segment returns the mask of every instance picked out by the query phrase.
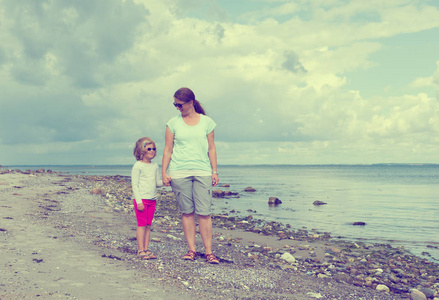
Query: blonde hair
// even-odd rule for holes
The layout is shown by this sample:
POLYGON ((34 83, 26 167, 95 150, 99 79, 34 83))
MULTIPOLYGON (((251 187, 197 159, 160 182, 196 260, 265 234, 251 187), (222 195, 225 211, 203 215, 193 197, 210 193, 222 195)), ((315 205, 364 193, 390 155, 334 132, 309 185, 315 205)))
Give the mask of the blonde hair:
POLYGON ((156 144, 155 143, 151 138, 147 137, 142 137, 144 138, 141 138, 137 141, 133 151, 133 155, 135 156, 138 161, 143 159, 143 157, 146 152, 144 149, 144 145, 147 145, 152 144, 154 148, 156 148, 156 144))

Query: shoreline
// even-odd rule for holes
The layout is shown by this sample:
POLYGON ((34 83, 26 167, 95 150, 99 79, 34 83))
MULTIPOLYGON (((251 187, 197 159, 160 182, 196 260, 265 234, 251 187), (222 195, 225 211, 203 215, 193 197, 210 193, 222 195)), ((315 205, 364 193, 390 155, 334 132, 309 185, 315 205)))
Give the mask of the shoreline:
MULTIPOLYGON (((160 197, 151 235, 151 248, 160 259, 144 262, 136 259, 135 221, 131 207, 131 183, 123 176, 108 176, 74 175, 33 171, 29 172, 0 170, 0 185, 2 206, 7 206, 13 197, 19 198, 22 191, 27 190, 31 195, 34 187, 25 188, 28 183, 46 180, 39 185, 46 190, 50 190, 54 184, 61 189, 48 202, 43 193, 33 200, 41 203, 35 206, 39 212, 31 217, 32 221, 56 229, 64 234, 66 240, 79 239, 78 243, 96 247, 98 256, 132 266, 132 272, 144 272, 159 280, 155 284, 167 290, 168 295, 182 293, 189 297, 224 299, 308 299, 315 298, 334 299, 408 299, 414 287, 421 290, 426 294, 437 293, 439 288, 439 269, 437 264, 416 256, 401 248, 394 248, 387 244, 375 244, 345 241, 331 237, 329 233, 290 228, 277 223, 222 215, 213 215, 214 236, 213 243, 214 253, 222 260, 219 266, 208 266, 200 256, 193 264, 179 259, 187 250, 181 228, 180 217, 171 192, 160 190, 160 197), (78 209, 78 198, 82 198, 86 207, 92 200, 98 208, 87 213, 79 213, 74 209, 69 210, 69 205, 78 209), (64 200, 64 193, 75 195, 71 201, 64 200), (21 178, 17 184, 11 181, 13 176, 21 178), (23 185, 21 181, 29 182, 23 185), (118 225, 114 228, 116 220, 118 225)), ((3 217, 0 234, 8 235, 12 230, 6 224, 11 223, 16 219, 7 219, 3 217)), ((197 233, 197 244, 202 250, 200 237, 197 233)))
MULTIPOLYGON (((438 169, 432 173, 425 168, 419 173, 406 166, 402 169, 409 173, 394 170, 390 171, 380 166, 372 173, 375 180, 382 171, 389 176, 389 185, 378 187, 373 185, 367 188, 363 185, 371 185, 367 173, 361 168, 347 169, 339 172, 341 168, 330 165, 331 176, 322 176, 326 170, 319 167, 317 173, 308 165, 304 171, 314 174, 307 180, 303 180, 296 173, 297 169, 288 167, 288 172, 282 173, 287 176, 285 183, 278 185, 270 180, 261 179, 256 181, 250 177, 248 183, 237 179, 236 174, 245 174, 245 170, 227 167, 222 171, 223 181, 232 185, 227 188, 219 188, 226 193, 238 192, 237 198, 230 196, 214 200, 214 213, 240 217, 246 217, 250 214, 255 218, 292 224, 296 228, 302 228, 312 231, 330 232, 331 236, 352 241, 390 244, 395 247, 403 246, 414 254, 439 263, 439 242, 431 232, 437 222, 429 207, 434 206, 435 196, 434 183, 438 169), (363 189, 354 188, 347 182, 340 184, 347 173, 366 178, 359 180, 363 189), (267 206, 265 199, 273 196, 278 197, 285 203, 278 206, 267 206), (407 188, 406 182, 410 186, 413 182, 420 192, 403 193, 403 190, 407 188), (311 181, 317 176, 322 180, 325 187, 315 189, 316 182, 311 181), (327 199, 328 205, 318 206, 310 204, 316 199, 321 200, 327 199), (253 193, 245 192, 245 186, 253 184, 257 191, 253 193), (365 221, 367 226, 351 226, 357 221, 365 221), (328 184, 332 178, 340 178, 335 184, 328 184), (430 179, 417 182, 417 178, 424 178, 424 174, 430 179), (398 197, 398 203, 392 203, 392 197, 398 197), (403 178, 412 178, 409 183, 403 178), (425 190, 421 185, 428 184, 425 190), (343 189, 346 183, 349 189, 343 189), (292 182, 299 184, 296 188, 292 182), (425 197, 425 203, 420 200, 425 197), (371 205, 365 207, 369 201, 371 205), (424 214, 425 210, 431 213, 424 214), (370 195, 370 200, 366 195, 370 195), (418 206, 417 201, 421 201, 418 206), (374 205, 377 210, 373 210, 374 205)), ((129 180, 132 165, 119 166, 101 166, 97 165, 92 168, 88 166, 58 166, 41 165, 39 166, 22 166, 19 170, 23 171, 44 168, 71 175, 104 176, 114 176, 118 174, 129 180)), ((263 171, 273 172, 273 169, 258 169, 258 172, 263 171)), ((358 179, 351 182, 357 184, 358 179)), ((4 168, 14 169, 14 166, 4 168)))

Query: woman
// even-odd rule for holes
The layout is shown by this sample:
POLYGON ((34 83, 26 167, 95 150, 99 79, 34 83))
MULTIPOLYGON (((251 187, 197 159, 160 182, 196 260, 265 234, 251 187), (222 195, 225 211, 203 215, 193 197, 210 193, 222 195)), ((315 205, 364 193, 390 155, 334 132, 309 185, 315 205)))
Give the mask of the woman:
POLYGON ((211 209, 212 203, 211 188, 218 184, 217 162, 216 149, 214 141, 214 129, 216 125, 212 119, 206 116, 204 110, 192 91, 187 88, 181 88, 174 93, 174 106, 182 113, 173 118, 166 124, 165 145, 162 163, 162 178, 164 186, 171 186, 182 213, 183 230, 190 250, 182 258, 188 260, 196 260, 196 248, 195 241, 196 229, 195 214, 198 214, 199 229, 205 248, 205 257, 208 263, 218 264, 219 260, 212 252, 212 230, 211 209))

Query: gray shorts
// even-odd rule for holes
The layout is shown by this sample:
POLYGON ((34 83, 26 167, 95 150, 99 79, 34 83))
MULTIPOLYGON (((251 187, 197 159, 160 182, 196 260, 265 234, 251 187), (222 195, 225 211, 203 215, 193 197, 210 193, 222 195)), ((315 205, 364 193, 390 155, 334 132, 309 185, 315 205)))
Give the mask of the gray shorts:
POLYGON ((180 178, 171 180, 171 186, 182 214, 189 214, 194 212, 198 215, 206 216, 211 214, 212 206, 213 205, 211 192, 212 186, 212 178, 209 176, 189 176, 191 177, 180 178))

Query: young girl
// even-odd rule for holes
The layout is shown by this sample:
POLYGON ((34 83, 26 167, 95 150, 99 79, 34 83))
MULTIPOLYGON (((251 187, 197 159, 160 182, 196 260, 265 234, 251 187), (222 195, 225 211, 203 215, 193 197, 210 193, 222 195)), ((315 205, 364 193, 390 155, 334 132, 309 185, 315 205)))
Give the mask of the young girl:
POLYGON ((134 197, 134 208, 138 225, 136 235, 138 247, 137 257, 143 260, 158 258, 148 249, 151 230, 151 225, 154 215, 156 206, 157 192, 156 187, 163 186, 159 174, 159 166, 151 161, 156 155, 156 145, 150 138, 145 137, 138 140, 135 146, 133 153, 137 161, 133 166, 131 176, 132 186, 134 197))

